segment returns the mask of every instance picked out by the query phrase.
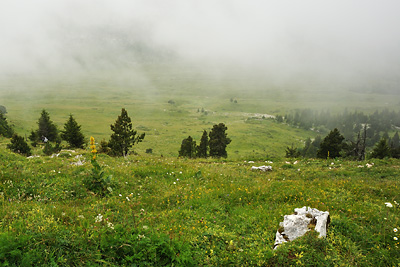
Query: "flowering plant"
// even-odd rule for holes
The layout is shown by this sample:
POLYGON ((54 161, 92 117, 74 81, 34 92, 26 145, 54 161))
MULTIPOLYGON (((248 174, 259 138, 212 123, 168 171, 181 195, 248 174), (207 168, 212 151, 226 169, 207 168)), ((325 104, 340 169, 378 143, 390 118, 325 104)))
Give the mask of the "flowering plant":
POLYGON ((106 195, 108 193, 112 192, 112 190, 110 186, 111 184, 112 175, 105 177, 105 173, 104 172, 99 164, 96 159, 97 157, 97 152, 94 137, 90 137, 90 147, 92 156, 91 163, 93 167, 91 171, 91 175, 89 176, 85 179, 84 183, 87 189, 91 190, 93 192, 102 196, 106 195))

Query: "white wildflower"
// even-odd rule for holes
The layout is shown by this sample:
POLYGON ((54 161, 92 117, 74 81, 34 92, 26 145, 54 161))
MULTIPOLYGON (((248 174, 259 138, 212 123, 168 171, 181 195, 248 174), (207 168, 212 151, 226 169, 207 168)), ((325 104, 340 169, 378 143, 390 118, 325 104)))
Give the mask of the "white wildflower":
POLYGON ((389 202, 387 202, 385 203, 386 207, 392 208, 394 206, 389 202))
POLYGON ((127 195, 126 200, 129 201, 130 201, 129 197, 127 195))
POLYGON ((104 217, 100 214, 98 214, 95 218, 95 222, 102 222, 103 218, 104 217))
POLYGON ((113 223, 109 222, 108 221, 107 225, 109 228, 114 229, 114 227, 113 223))
POLYGON ((393 231, 396 232, 399 230, 396 228, 394 228, 393 231))
POLYGON ((396 241, 399 239, 396 237, 392 238, 396 241))

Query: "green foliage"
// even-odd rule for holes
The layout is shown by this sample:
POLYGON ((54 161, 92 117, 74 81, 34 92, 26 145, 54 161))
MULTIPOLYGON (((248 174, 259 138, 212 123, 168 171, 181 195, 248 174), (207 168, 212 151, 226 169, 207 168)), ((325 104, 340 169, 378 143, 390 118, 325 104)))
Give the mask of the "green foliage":
POLYGON ((231 143, 231 139, 227 137, 227 133, 225 132, 227 128, 224 123, 219 123, 218 125, 214 125, 210 133, 209 134, 210 140, 209 138, 210 156, 218 158, 222 157, 226 158, 227 157, 227 153, 226 149, 227 145, 231 143))
POLYGON ((1 105, 0 106, 0 114, 7 114, 7 110, 5 106, 1 105))
POLYGON ((92 166, 91 173, 87 175, 83 182, 86 188, 94 193, 98 195, 103 196, 112 192, 112 175, 110 175, 106 176, 104 171, 100 165, 98 163, 96 159, 92 159, 91 162, 92 166))
POLYGON ((137 135, 137 131, 133 130, 132 127, 131 119, 128 115, 127 111, 122 107, 121 114, 117 119, 114 125, 111 125, 111 129, 114 133, 112 134, 110 139, 107 145, 111 148, 110 154, 116 156, 126 156, 133 145, 140 142, 145 138, 145 134, 137 135))
POLYGON ((382 138, 376 145, 373 150, 371 154, 371 158, 377 158, 382 159, 388 157, 390 157, 391 153, 389 146, 386 139, 384 138, 382 138))
POLYGON ((183 139, 180 150, 179 151, 179 157, 185 157, 192 158, 196 157, 196 141, 193 140, 191 136, 188 136, 188 138, 183 139))
POLYGON ((81 127, 76 121, 73 117, 71 114, 68 120, 64 125, 64 129, 61 133, 61 138, 66 141, 67 141, 70 147, 73 148, 83 148, 85 143, 85 138, 81 131, 81 127))
POLYGON ((38 128, 36 131, 35 137, 39 139, 35 141, 42 141, 46 138, 50 141, 54 142, 57 140, 58 136, 58 131, 56 126, 50 118, 49 114, 46 110, 42 109, 41 115, 38 121, 38 128))
POLYGON ((54 154, 54 153, 58 153, 61 149, 61 140, 59 139, 58 138, 54 146, 49 142, 47 142, 44 144, 43 153, 48 156, 54 154))
POLYGON ((296 147, 295 148, 293 144, 292 145, 291 147, 287 147, 286 149, 286 153, 285 157, 288 158, 296 158, 300 156, 300 153, 296 147))
POLYGON ((13 136, 14 131, 10 125, 9 125, 7 120, 3 112, 0 112, 0 136, 3 136, 9 138, 13 136))
POLYGON ((202 158, 206 158, 208 157, 209 145, 208 134, 206 130, 204 130, 201 138, 200 143, 197 147, 196 150, 197 157, 202 158))
POLYGON ((107 141, 103 139, 103 140, 100 141, 98 152, 101 153, 106 154, 110 154, 111 150, 107 141))
POLYGON ((340 134, 339 130, 336 128, 330 132, 323 140, 320 145, 320 147, 318 151, 317 152, 317 157, 320 158, 334 158, 341 157, 341 152, 344 146, 343 142, 345 138, 340 134))
POLYGON ((19 134, 14 134, 11 139, 11 144, 8 144, 7 147, 8 148, 12 151, 26 156, 30 156, 31 154, 31 149, 24 139, 24 138, 18 135, 19 134))

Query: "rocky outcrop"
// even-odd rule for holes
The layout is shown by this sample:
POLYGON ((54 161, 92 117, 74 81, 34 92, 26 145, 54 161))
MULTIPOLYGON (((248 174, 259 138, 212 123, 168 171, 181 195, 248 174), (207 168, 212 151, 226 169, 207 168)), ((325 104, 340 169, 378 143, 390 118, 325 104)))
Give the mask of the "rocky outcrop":
POLYGON ((329 212, 325 211, 325 212, 315 209, 308 207, 304 207, 302 208, 296 208, 294 214, 284 216, 284 221, 279 224, 279 228, 276 234, 276 238, 274 246, 274 249, 281 244, 286 242, 295 240, 297 238, 303 236, 307 232, 311 230, 315 230, 319 233, 319 237, 326 237, 327 229, 330 219, 329 212))

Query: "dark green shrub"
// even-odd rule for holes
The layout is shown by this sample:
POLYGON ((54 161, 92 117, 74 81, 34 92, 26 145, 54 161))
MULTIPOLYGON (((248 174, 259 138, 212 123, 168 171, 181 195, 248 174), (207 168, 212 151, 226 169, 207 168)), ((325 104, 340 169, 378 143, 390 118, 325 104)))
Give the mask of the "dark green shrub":
POLYGON ((7 147, 8 148, 12 151, 26 156, 30 156, 31 154, 31 149, 24 139, 24 138, 18 135, 19 134, 14 134, 11 139, 11 144, 8 144, 7 147))

